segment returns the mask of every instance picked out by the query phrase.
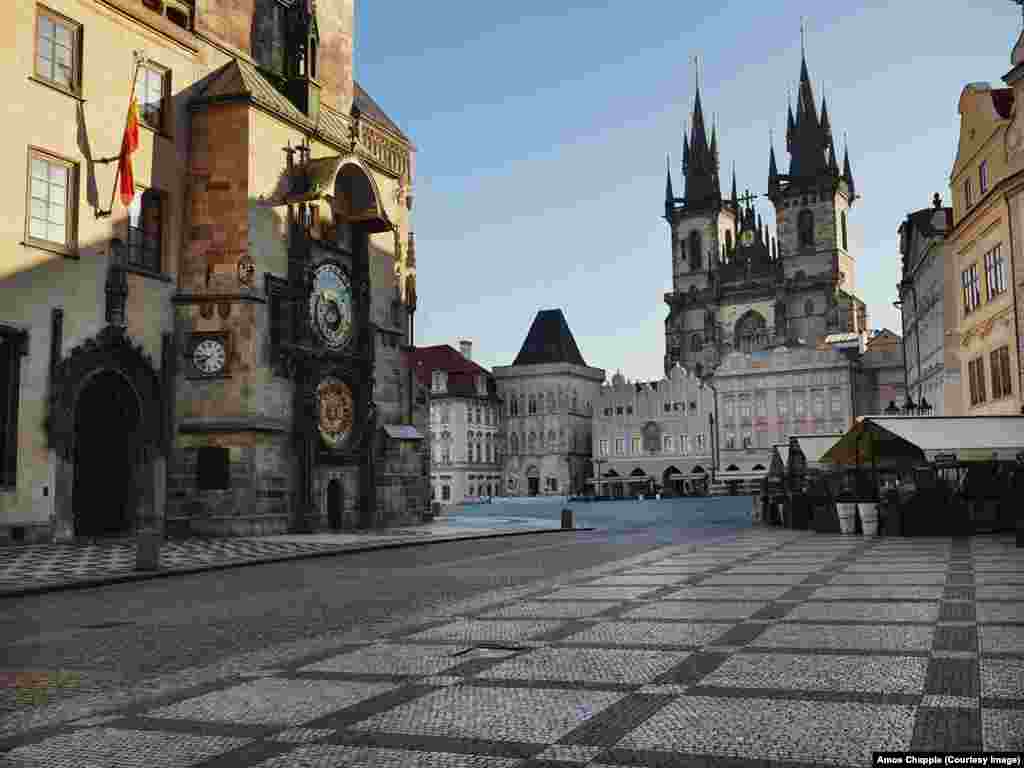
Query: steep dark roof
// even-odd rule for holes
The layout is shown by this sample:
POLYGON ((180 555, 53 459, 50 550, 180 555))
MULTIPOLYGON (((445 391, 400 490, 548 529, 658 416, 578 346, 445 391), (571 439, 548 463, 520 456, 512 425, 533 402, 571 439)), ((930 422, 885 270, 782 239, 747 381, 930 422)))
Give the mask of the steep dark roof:
POLYGON ((447 394, 477 397, 476 376, 482 375, 486 376, 488 393, 492 395, 496 393, 496 387, 492 375, 486 369, 474 362, 465 358, 462 354, 449 345, 438 345, 429 347, 418 347, 408 354, 420 384, 429 388, 432 384, 432 371, 439 370, 447 372, 447 394))
POLYGON ((1014 98, 1014 91, 1009 87, 1004 89, 993 89, 991 92, 994 108, 1001 118, 1008 119, 1011 117, 1014 98))
POLYGON ((365 115, 371 119, 381 124, 401 138, 408 142, 408 138, 388 116, 383 110, 358 82, 354 82, 354 89, 353 104, 365 115))
POLYGON ((528 365, 566 362, 582 366, 587 366, 580 352, 561 309, 538 311, 519 353, 512 365, 528 365))

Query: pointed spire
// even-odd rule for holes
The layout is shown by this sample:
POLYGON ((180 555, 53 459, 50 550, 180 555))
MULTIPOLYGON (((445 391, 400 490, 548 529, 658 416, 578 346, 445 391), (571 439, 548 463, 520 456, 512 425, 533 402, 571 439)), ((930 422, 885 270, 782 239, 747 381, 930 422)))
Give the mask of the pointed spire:
POLYGON ((684 122, 683 141, 682 172, 684 177, 687 175, 690 158, 690 150, 689 143, 687 138, 688 128, 684 122))
POLYGON ((842 178, 846 181, 849 189, 850 197, 851 201, 857 197, 849 159, 848 147, 848 143, 844 133, 844 165, 842 178))
POLYGON ((796 130, 792 106, 791 91, 787 90, 788 104, 786 139, 786 148, 788 152, 792 152, 792 143, 794 139, 796 130))
POLYGON ((735 162, 733 162, 732 175, 732 186, 731 199, 734 210, 738 210, 739 202, 738 204, 737 184, 735 162))
POLYGON ((697 78, 691 128, 688 144, 684 139, 684 152, 685 198, 689 203, 720 202, 721 196, 718 174, 717 126, 713 126, 710 147, 704 120, 698 74, 697 78))
POLYGON ((674 202, 674 196, 672 184, 670 165, 670 157, 667 153, 666 158, 666 185, 665 198, 666 218, 669 218, 674 202))
POLYGON ((823 134, 827 137, 831 136, 831 129, 827 109, 827 103, 826 98, 823 94, 821 114, 821 127, 823 134))
POLYGON ((713 126, 709 150, 713 161, 715 162, 715 169, 717 170, 718 153, 717 144, 717 114, 713 120, 713 126))

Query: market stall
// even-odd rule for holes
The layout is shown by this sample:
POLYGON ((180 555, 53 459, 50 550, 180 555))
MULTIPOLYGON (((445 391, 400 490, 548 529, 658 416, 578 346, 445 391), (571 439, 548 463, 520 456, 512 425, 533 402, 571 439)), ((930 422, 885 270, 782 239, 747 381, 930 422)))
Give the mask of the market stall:
POLYGON ((844 501, 864 503, 883 501, 881 515, 885 532, 909 535, 949 535, 1012 530, 1023 505, 1012 497, 1024 491, 1024 416, 939 417, 871 416, 862 418, 826 452, 823 458, 846 469, 844 501))

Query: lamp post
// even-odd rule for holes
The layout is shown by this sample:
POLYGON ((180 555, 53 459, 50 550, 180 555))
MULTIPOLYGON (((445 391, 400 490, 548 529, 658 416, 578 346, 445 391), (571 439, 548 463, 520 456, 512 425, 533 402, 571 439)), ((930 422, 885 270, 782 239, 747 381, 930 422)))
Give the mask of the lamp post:
POLYGON ((716 479, 716 474, 718 467, 718 461, 720 446, 720 442, 718 432, 718 395, 717 388, 710 384, 707 378, 701 378, 699 385, 701 389, 707 388, 712 391, 713 396, 714 412, 709 414, 709 429, 712 442, 712 484, 716 479))

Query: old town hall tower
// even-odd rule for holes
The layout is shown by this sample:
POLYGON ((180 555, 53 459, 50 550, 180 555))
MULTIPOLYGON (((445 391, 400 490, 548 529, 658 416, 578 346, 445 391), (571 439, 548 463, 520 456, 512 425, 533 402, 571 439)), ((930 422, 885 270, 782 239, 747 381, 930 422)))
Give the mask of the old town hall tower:
POLYGON ((865 304, 854 295, 854 258, 848 246, 848 212, 857 197, 847 152, 840 169, 825 99, 817 109, 805 59, 802 55, 796 111, 788 109, 786 143, 790 159, 788 174, 779 173, 774 148, 770 148, 767 194, 738 196, 734 171, 730 198, 723 198, 720 187, 717 131, 714 125, 708 140, 699 89, 696 93, 689 136, 684 135, 682 168, 685 185, 683 198, 674 196, 671 169, 667 173, 664 215, 671 232, 673 290, 664 296, 670 310, 666 322, 665 372, 676 363, 705 374, 714 370, 725 355, 733 351, 756 352, 779 346, 819 345, 828 334, 859 331, 867 327, 865 304), (774 237, 754 208, 756 198, 770 198, 776 213, 774 237))

